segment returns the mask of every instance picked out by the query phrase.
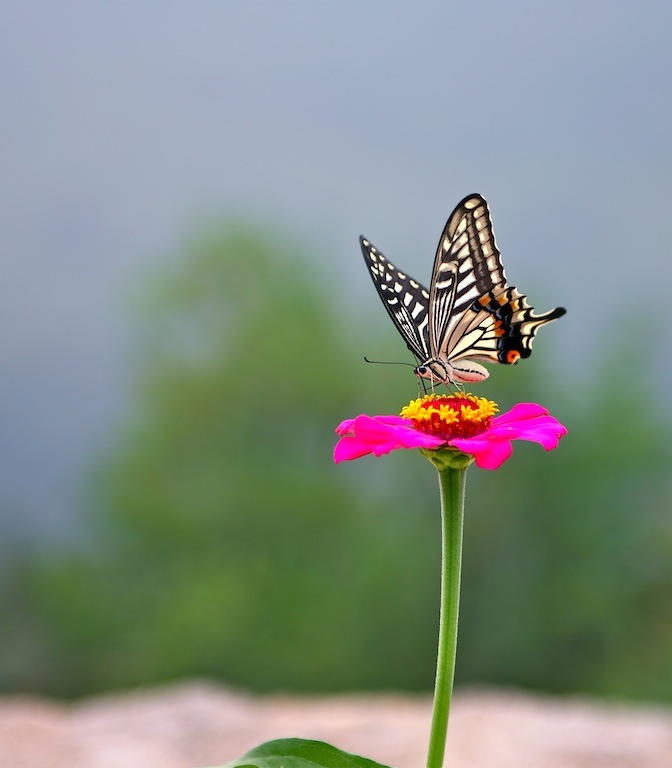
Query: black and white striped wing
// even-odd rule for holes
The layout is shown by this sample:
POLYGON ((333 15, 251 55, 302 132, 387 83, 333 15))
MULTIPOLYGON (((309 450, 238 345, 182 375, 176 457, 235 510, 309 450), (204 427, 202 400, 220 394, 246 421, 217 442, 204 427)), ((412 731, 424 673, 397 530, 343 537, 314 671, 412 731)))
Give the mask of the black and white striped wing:
POLYGON ((462 319, 466 311, 482 296, 498 288, 506 286, 506 278, 499 251, 496 245, 489 210, 485 199, 480 195, 474 194, 466 197, 458 204, 448 220, 440 239, 434 263, 429 302, 429 345, 432 357, 447 360, 454 356, 451 352, 451 347, 460 336, 461 327, 464 344, 468 344, 467 328, 462 328, 462 319))
POLYGON ((366 238, 360 237, 360 243, 366 264, 377 291, 388 313, 409 349, 419 361, 425 361, 430 355, 428 322, 430 294, 426 288, 409 276, 400 271, 376 248, 366 238))

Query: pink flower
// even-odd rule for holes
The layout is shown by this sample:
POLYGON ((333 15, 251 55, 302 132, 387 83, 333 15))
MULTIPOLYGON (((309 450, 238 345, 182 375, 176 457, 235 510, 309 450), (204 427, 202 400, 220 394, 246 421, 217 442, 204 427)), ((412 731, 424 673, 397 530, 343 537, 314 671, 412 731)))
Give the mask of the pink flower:
POLYGON ((341 437, 334 450, 334 462, 354 459, 369 454, 380 456, 399 448, 419 448, 431 451, 441 449, 471 455, 480 468, 496 469, 512 455, 512 440, 518 439, 537 442, 548 451, 555 449, 568 430, 541 406, 533 403, 521 403, 502 415, 492 418, 498 407, 490 401, 461 393, 447 396, 428 395, 412 402, 402 410, 402 416, 361 416, 341 422, 336 431, 341 437))

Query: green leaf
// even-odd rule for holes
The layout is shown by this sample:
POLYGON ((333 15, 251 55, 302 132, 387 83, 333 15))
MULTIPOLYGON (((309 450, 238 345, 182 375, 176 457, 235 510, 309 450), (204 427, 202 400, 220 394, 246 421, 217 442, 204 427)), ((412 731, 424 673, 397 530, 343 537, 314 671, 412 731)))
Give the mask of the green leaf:
POLYGON ((294 738, 286 738, 267 742, 254 748, 241 757, 227 764, 223 768, 290 768, 366 768, 388 768, 369 759, 345 752, 323 742, 294 738))

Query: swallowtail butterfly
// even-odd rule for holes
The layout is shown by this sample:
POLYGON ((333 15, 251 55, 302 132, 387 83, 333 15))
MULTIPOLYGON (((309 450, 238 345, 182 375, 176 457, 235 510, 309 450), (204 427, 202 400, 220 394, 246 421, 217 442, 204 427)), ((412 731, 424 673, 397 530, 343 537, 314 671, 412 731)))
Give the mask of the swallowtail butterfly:
POLYGON ((540 327, 564 315, 566 311, 562 306, 536 316, 525 295, 508 285, 494 235, 488 205, 482 196, 474 194, 464 198, 449 217, 439 241, 429 290, 393 265, 366 238, 360 237, 362 252, 377 291, 389 315, 418 363, 414 370, 416 375, 436 384, 480 382, 490 374, 479 362, 512 364, 531 355, 534 336, 540 327))

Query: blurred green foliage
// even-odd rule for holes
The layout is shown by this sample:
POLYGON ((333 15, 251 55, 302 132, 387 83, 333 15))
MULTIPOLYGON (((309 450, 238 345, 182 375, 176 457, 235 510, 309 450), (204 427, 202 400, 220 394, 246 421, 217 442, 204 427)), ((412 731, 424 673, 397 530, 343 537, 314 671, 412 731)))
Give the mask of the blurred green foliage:
MULTIPOLYGON (((156 278, 140 324, 135 405, 108 459, 92 481, 85 547, 6 565, 0 601, 5 618, 0 685, 70 696, 198 674, 261 690, 431 689, 438 619, 439 515, 435 470, 417 453, 398 452, 381 460, 370 458, 337 467, 331 462, 335 424, 356 412, 393 413, 418 391, 410 369, 363 365, 364 352, 398 360, 403 348, 371 289, 366 309, 354 303, 292 245, 233 223, 192 242, 156 278)), ((669 435, 671 420, 650 392, 623 384, 620 363, 624 341, 620 337, 581 383, 551 366, 552 332, 544 331, 532 361, 495 372, 478 390, 507 408, 525 398, 543 402, 570 430, 559 450, 546 455, 538 446, 518 444, 513 459, 497 472, 469 471, 458 682, 480 681, 558 691, 582 691, 672 700, 672 531, 669 435)), ((633 343, 627 354, 634 370, 647 367, 650 351, 633 343)))

